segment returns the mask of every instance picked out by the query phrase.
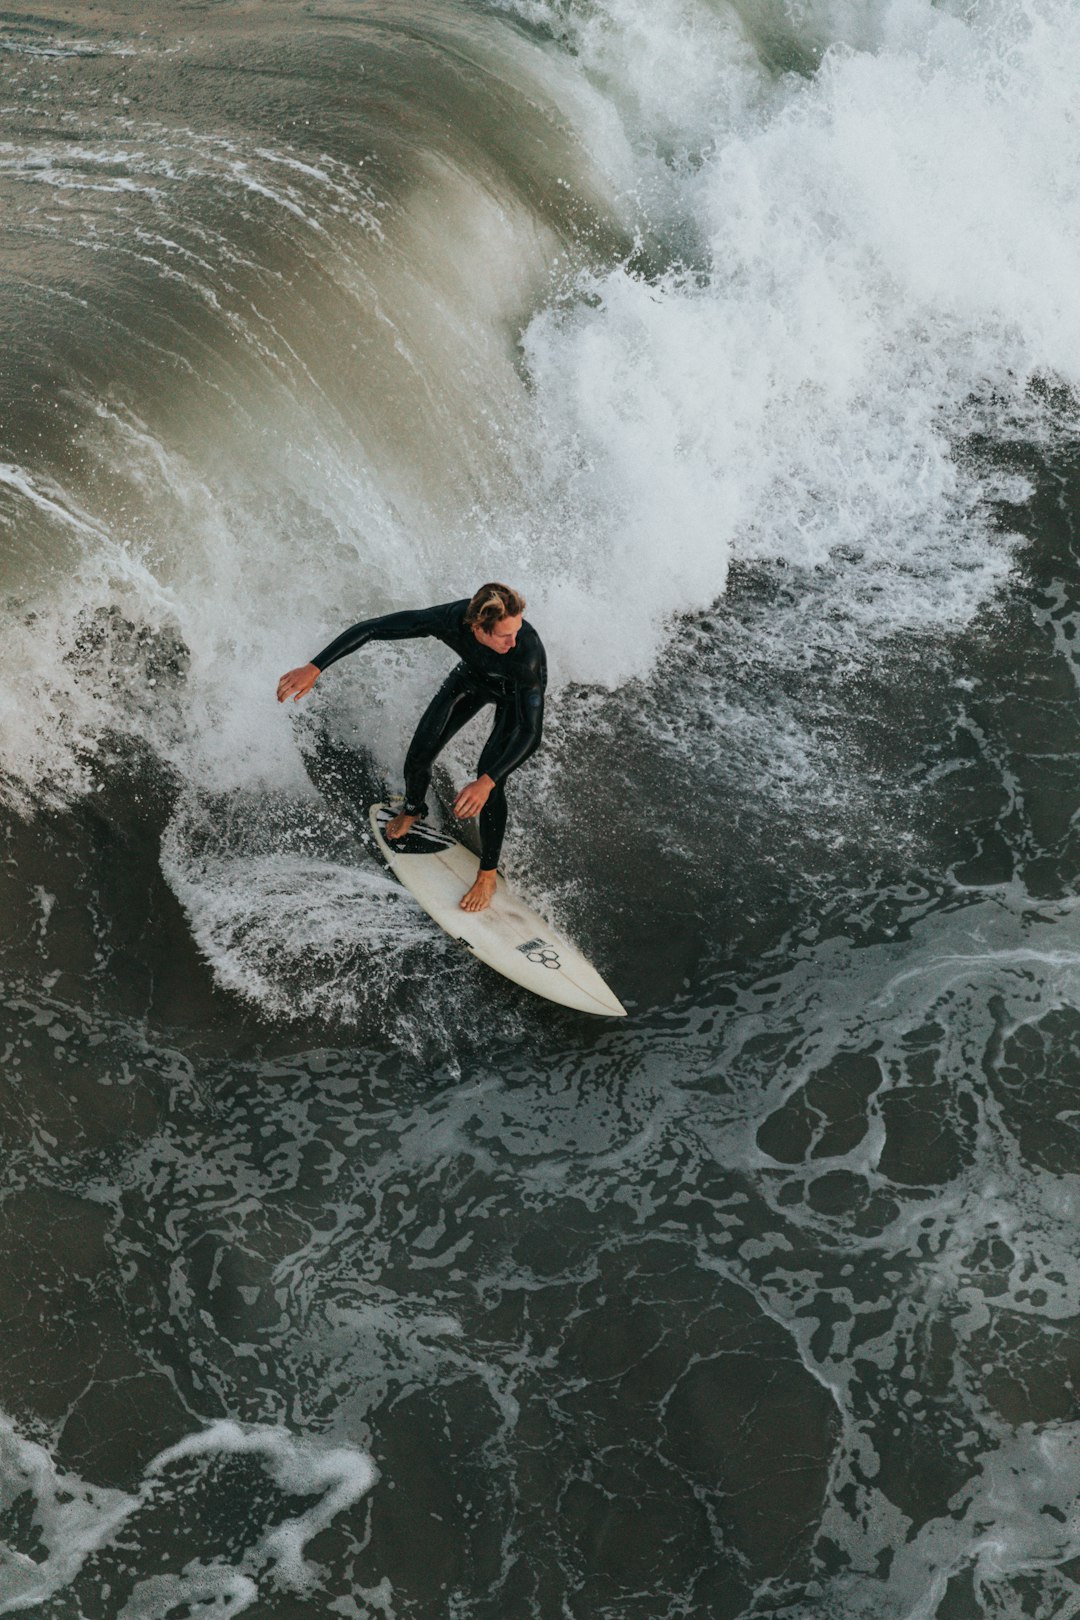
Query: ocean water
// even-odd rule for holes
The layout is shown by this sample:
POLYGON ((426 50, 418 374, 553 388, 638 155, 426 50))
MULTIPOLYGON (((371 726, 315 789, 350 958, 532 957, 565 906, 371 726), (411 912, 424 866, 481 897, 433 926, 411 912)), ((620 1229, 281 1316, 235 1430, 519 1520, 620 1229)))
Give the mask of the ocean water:
MULTIPOLYGON (((1064 1620, 1080 1614, 1080 598, 1080 119, 1080 11, 1064 0, 337 0, 42 4, 0 12, 0 969, 0 1612, 60 1620, 381 1620, 1064 1620), (402 751, 447 655, 429 643, 373 647, 332 669, 302 706, 276 706, 275 679, 361 616, 463 595, 491 576, 518 584, 548 648, 553 681, 544 751, 512 780, 507 875, 591 955, 631 1011, 617 1026, 533 1002, 455 950, 379 867, 363 837, 365 799, 397 787, 402 751)), ((445 782, 465 779, 485 733, 476 725, 453 744, 445 782)))

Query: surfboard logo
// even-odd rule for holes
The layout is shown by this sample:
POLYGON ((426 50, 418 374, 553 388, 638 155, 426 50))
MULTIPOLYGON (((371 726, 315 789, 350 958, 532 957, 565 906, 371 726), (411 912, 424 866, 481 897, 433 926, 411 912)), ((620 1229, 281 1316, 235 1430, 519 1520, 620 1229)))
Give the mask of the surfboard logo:
POLYGON ((558 970, 561 966, 560 958, 556 950, 547 942, 540 938, 534 938, 515 948, 525 956, 528 961, 552 970, 558 970))

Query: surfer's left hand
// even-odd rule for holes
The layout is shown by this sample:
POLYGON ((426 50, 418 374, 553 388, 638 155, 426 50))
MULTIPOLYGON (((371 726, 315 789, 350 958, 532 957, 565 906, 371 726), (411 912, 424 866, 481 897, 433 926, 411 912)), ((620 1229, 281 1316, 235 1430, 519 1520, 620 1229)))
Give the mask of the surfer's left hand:
POLYGON ((494 780, 486 774, 465 786, 456 798, 453 807, 453 815, 462 819, 478 815, 483 808, 495 785, 494 780))

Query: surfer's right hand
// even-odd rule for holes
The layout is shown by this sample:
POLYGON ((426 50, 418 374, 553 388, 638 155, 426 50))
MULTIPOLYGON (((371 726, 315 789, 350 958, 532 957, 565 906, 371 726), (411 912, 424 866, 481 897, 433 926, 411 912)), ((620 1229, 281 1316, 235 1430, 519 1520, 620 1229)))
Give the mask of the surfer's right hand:
POLYGON ((277 699, 280 704, 292 696, 293 701, 297 701, 313 687, 321 672, 318 666, 312 662, 288 672, 281 677, 277 686, 277 699))

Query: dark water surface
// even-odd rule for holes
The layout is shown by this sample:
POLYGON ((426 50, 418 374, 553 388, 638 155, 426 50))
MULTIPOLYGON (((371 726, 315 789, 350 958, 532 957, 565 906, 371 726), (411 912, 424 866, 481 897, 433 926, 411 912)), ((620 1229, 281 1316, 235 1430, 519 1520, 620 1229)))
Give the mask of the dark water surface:
MULTIPOLYGON (((1080 756, 1076 277, 1076 19, 1068 9, 659 4, 272 4, 9 8, 0 15, 2 773, 0 1193, 0 1615, 173 1620, 198 1615, 416 1620, 1064 1620, 1080 1611, 1080 1139, 1080 756), (389 783, 441 661, 438 648, 368 648, 289 715, 272 704, 274 678, 355 618, 510 576, 525 588, 555 676, 545 752, 513 784, 508 873, 592 954, 631 1012, 614 1025, 528 1000, 439 937, 365 847, 361 800, 389 783)), ((446 762, 464 779, 480 732, 446 762)))

